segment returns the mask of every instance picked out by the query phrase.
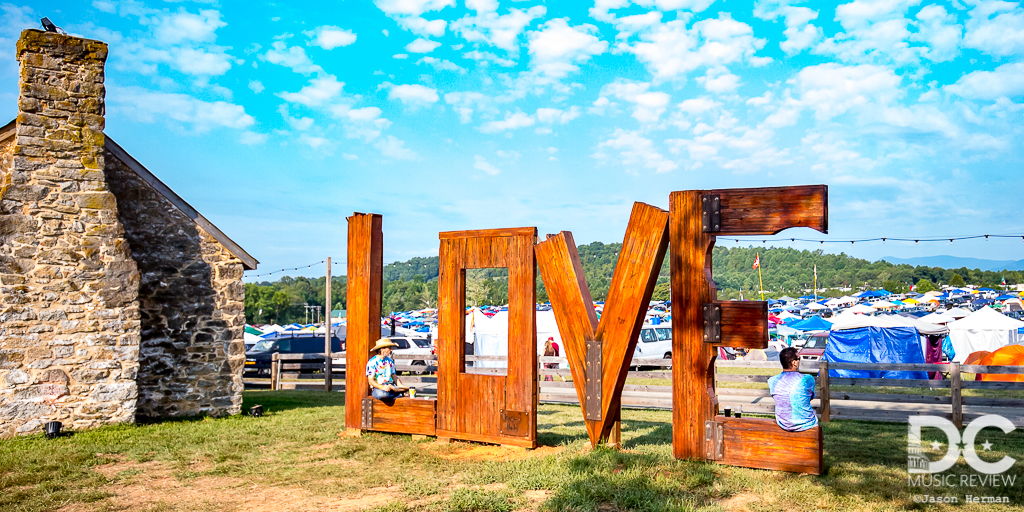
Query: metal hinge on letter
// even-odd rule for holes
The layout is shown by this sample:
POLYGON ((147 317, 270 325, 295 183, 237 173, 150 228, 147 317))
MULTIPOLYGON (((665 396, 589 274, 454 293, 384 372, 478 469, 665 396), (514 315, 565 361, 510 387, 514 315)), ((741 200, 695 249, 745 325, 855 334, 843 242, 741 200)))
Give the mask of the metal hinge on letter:
POLYGON ((361 428, 369 430, 373 428, 373 403, 374 399, 371 397, 364 397, 361 403, 362 407, 361 408, 361 428))
POLYGON ((722 343, 721 315, 721 305, 713 303, 703 303, 704 334, 704 341, 708 343, 722 343))
POLYGON ((724 458, 723 436, 723 425, 713 420, 705 421, 705 434, 706 460, 720 460, 724 458))
POLYGON ((702 218, 702 231, 705 233, 721 232, 721 200, 719 194, 706 194, 701 196, 702 218))
POLYGON ((602 420, 602 343, 599 341, 587 340, 586 345, 585 364, 586 362, 585 403, 586 420, 602 420))

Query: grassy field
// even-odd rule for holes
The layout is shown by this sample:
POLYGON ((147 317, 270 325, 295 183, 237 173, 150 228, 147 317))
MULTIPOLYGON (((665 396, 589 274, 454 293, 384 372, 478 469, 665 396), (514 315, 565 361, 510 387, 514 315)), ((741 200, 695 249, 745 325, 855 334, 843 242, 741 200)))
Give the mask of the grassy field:
MULTIPOLYGON (((367 510, 508 511, 524 509, 597 511, 744 510, 1024 510, 1024 481, 1002 488, 913 488, 907 482, 907 425, 836 420, 825 427, 825 458, 829 473, 821 478, 673 460, 669 411, 623 410, 623 450, 588 450, 578 406, 541 406, 539 417, 540 450, 524 451, 466 443, 443 444, 402 435, 368 433, 358 437, 344 436, 343 394, 311 391, 246 391, 245 407, 260 403, 268 413, 262 418, 238 417, 107 427, 49 441, 37 435, 0 442, 0 511, 178 510, 367 510), (913 502, 914 494, 959 497, 961 505, 924 505, 913 502), (1016 506, 961 503, 966 495, 1008 497, 1016 506)), ((1004 433, 987 428, 977 442, 990 441, 993 449, 982 453, 984 460, 995 461, 1006 455, 1024 460, 1024 431, 1004 433)), ((970 474, 974 472, 962 460, 948 474, 970 474)), ((1020 461, 1006 475, 1024 478, 1020 461)))

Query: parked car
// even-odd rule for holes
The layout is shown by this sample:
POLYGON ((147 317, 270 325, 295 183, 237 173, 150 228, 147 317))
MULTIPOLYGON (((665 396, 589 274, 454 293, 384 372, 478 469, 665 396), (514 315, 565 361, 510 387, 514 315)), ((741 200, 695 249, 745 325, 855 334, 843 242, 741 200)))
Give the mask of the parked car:
MULTIPOLYGON (((324 354, 324 334, 309 332, 297 332, 295 333, 280 333, 276 336, 263 339, 246 352, 245 372, 254 371, 258 374, 269 374, 271 365, 272 353, 291 354, 324 354)), ((332 352, 343 352, 343 341, 337 337, 332 337, 332 352)))
POLYGON ((826 347, 827 342, 829 335, 829 331, 819 331, 809 336, 803 346, 798 352, 799 359, 802 361, 818 361, 822 356, 826 347))
MULTIPOLYGON (((393 349, 394 356, 431 356, 433 353, 431 340, 424 338, 411 338, 394 336, 388 338, 399 346, 393 349)), ((416 366, 428 366, 428 358, 418 359, 413 358, 409 364, 416 366)), ((406 364, 407 358, 401 357, 396 358, 396 364, 406 364)), ((424 369, 423 371, 413 372, 419 375, 429 373, 424 369)))
POLYGON ((656 358, 671 359, 672 355, 672 330, 670 325, 661 325, 657 326, 644 326, 641 330, 637 345, 633 355, 633 359, 645 359, 656 358))

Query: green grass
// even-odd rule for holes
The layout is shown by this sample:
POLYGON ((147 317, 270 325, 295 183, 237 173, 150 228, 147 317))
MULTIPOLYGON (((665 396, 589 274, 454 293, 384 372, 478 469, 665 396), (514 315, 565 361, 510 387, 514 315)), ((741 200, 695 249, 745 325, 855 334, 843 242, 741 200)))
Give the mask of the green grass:
MULTIPOLYGON (((541 405, 537 421, 540 444, 564 448, 556 453, 505 462, 443 458, 473 445, 464 442, 441 446, 402 435, 368 433, 360 437, 338 437, 344 429, 343 394, 312 391, 246 391, 245 407, 262 403, 267 414, 261 419, 243 416, 100 428, 47 442, 40 434, 0 442, 0 511, 51 511, 73 502, 104 510, 113 489, 140 477, 140 469, 128 468, 109 478, 94 470, 96 466, 118 461, 156 461, 170 469, 175 478, 186 483, 203 476, 228 476, 248 485, 299 487, 316 496, 339 497, 390 484, 398 486, 399 498, 373 510, 383 511, 430 510, 442 511, 513 510, 532 506, 544 510, 611 511, 615 510, 658 511, 719 510, 721 500, 744 499, 749 510, 915 510, 927 508, 912 501, 913 494, 1007 496, 1019 507, 1024 505, 1024 475, 1020 461, 1006 474, 1022 478, 1015 487, 992 489, 915 489, 908 486, 906 467, 907 425, 836 420, 825 426, 825 460, 830 473, 822 478, 675 460, 671 454, 671 415, 669 411, 623 410, 623 450, 588 450, 578 406, 541 405), (543 499, 531 503, 526 496, 543 491, 543 499)), ((1007 455, 1024 462, 1024 428, 1007 434, 987 428, 981 437, 993 443, 993 450, 982 455, 991 462, 1007 455)), ((1000 510, 992 505, 940 505, 939 510, 1000 510)), ((948 473, 972 473, 962 461, 948 473)))

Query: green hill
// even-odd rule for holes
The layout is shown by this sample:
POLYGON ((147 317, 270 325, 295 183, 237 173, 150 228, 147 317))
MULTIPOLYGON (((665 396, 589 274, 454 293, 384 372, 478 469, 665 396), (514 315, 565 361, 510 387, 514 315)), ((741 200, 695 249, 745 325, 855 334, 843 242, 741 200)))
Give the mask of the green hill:
MULTIPOLYGON (((713 274, 720 300, 739 298, 741 290, 745 299, 757 299, 758 272, 751 268, 756 255, 760 253, 762 275, 767 297, 798 296, 811 292, 815 265, 818 276, 819 295, 838 296, 851 292, 842 289, 883 288, 896 293, 907 291, 911 285, 919 285, 924 289, 945 284, 973 284, 998 289, 1004 277, 1008 285, 1024 282, 1021 271, 995 272, 964 268, 954 269, 891 263, 882 260, 873 262, 847 255, 783 248, 743 247, 716 247, 713 252, 713 274)), ((285 277, 275 283, 245 284, 246 319, 251 323, 276 322, 281 324, 305 320, 303 304, 323 306, 324 302, 324 278, 285 277)), ((390 263, 383 268, 384 283, 383 298, 385 312, 436 307, 439 258, 434 256, 413 258, 407 261, 390 263)), ((606 299, 621 245, 596 242, 578 247, 581 263, 594 301, 606 299)), ((482 269, 467 272, 467 303, 472 304, 499 304, 507 301, 507 273, 501 270, 482 269)), ((670 295, 668 260, 666 256, 653 296, 654 300, 668 300, 670 295)), ((345 277, 335 277, 333 287, 334 309, 345 309, 345 277)), ((547 302, 547 295, 539 275, 537 285, 539 302, 547 302)))

